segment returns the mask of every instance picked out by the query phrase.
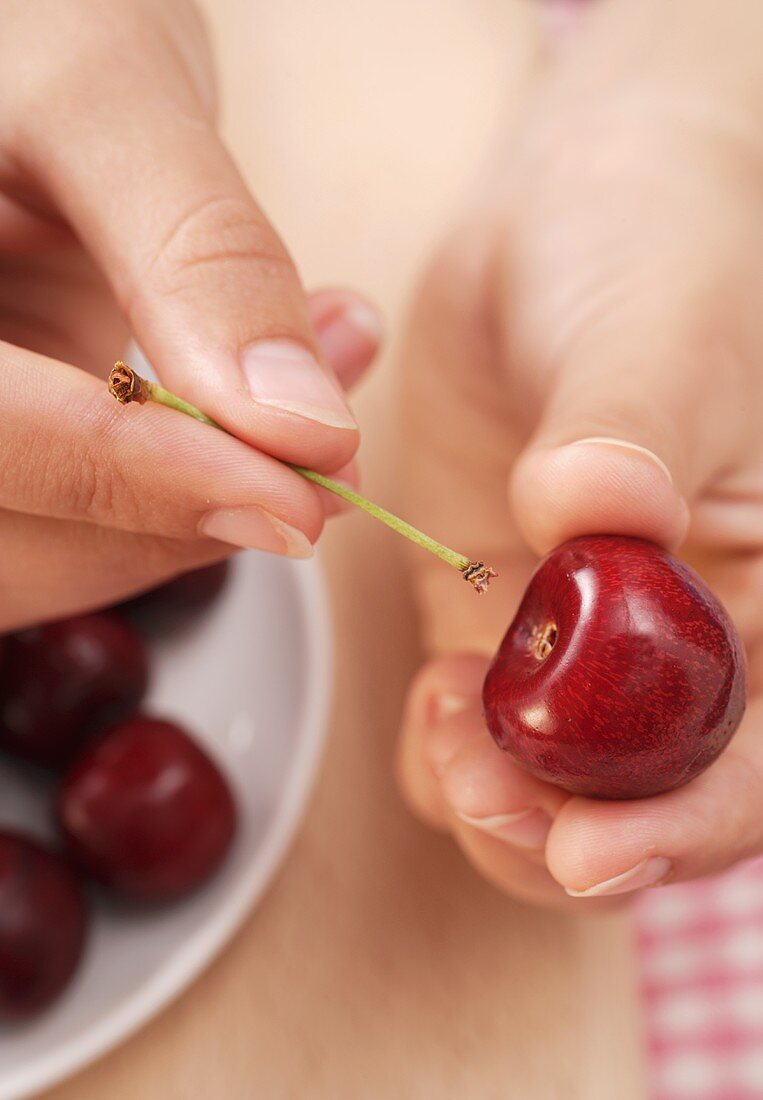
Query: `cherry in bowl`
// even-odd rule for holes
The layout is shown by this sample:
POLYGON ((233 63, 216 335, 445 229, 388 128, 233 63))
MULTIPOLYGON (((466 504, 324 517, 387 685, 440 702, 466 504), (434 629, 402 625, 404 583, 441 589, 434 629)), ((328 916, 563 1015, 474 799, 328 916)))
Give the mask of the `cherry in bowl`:
POLYGON ((85 944, 88 920, 86 906, 79 880, 64 859, 35 841, 14 831, 3 829, 0 833, 0 1021, 21 1022, 34 1016, 49 1006, 64 990, 75 972, 85 944))
POLYGON ((227 559, 180 575, 163 584, 143 592, 117 605, 114 610, 125 617, 136 628, 147 635, 164 634, 179 630, 188 625, 217 600, 228 582, 231 571, 231 560, 227 559))
POLYGON ((62 780, 57 801, 57 818, 70 854, 82 870, 126 900, 141 903, 161 903, 189 894, 209 878, 225 859, 236 830, 236 806, 228 783, 213 760, 175 723, 141 715, 118 725, 85 750, 62 780))
POLYGON ((9 636, 0 670, 0 747, 32 763, 55 768, 65 765, 88 739, 137 710, 148 686, 148 658, 143 640, 116 615, 98 612, 53 622, 9 636))

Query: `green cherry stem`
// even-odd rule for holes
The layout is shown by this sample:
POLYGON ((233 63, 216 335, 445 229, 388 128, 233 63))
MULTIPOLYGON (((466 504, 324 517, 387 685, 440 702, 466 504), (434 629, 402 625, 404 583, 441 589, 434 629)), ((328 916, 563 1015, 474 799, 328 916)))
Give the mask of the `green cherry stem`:
MULTIPOLYGON (((351 488, 324 475, 294 464, 286 463, 299 475, 358 507, 412 542, 433 554, 459 571, 478 593, 486 591, 492 577, 498 576, 494 570, 482 562, 475 562, 440 543, 387 510, 364 497, 351 488)), ((185 414, 204 424, 228 432, 221 425, 194 406, 156 383, 143 378, 121 360, 115 364, 109 376, 108 384, 110 392, 120 404, 155 402, 185 414)))

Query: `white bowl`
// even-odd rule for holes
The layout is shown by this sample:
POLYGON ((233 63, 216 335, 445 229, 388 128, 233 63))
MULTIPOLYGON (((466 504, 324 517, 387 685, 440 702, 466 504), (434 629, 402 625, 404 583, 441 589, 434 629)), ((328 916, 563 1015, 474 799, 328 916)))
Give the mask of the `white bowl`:
MULTIPOLYGON (((249 552, 237 557, 232 578, 222 597, 189 631, 152 647, 153 686, 148 703, 149 710, 185 722, 223 766, 236 791, 241 819, 236 842, 223 869, 206 887, 186 901, 160 911, 134 914, 98 903, 86 955, 72 985, 58 1002, 38 1020, 19 1028, 0 1029, 0 1100, 20 1100, 75 1072, 132 1033, 177 995, 223 947, 262 893, 289 846, 311 786, 325 730, 330 681, 330 641, 325 598, 319 571, 314 562, 296 563, 249 552)), ((39 837, 50 836, 49 802, 35 784, 23 782, 0 761, 0 825, 22 826, 39 837)))

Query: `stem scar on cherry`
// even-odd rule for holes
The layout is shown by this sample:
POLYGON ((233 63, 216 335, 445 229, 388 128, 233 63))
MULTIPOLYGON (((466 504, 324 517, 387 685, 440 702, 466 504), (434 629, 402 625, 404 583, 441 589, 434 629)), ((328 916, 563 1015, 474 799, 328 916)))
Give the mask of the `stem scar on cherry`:
MULTIPOLYGON (((459 571, 465 580, 480 594, 486 591, 492 578, 497 577, 496 571, 482 561, 473 561, 440 543, 380 506, 362 496, 354 490, 319 473, 291 463, 285 464, 301 476, 360 508, 412 542, 433 554, 459 571)), ((123 361, 117 361, 110 373, 108 381, 109 391, 121 405, 136 403, 142 405, 152 401, 184 413, 204 424, 225 431, 223 427, 196 407, 166 390, 158 384, 142 377, 123 361)))
POLYGON ((537 660, 542 661, 546 659, 551 653, 558 639, 558 629, 556 623, 552 622, 548 622, 540 626, 536 626, 531 635, 531 651, 533 655, 537 660))

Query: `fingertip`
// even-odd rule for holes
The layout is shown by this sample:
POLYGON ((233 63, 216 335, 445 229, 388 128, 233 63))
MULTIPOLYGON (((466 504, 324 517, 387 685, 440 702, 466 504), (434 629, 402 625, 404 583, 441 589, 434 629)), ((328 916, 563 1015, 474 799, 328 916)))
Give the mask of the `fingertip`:
POLYGON ((343 387, 350 388, 361 378, 376 356, 384 336, 384 321, 378 309, 366 299, 351 291, 335 290, 325 290, 312 295, 309 302, 310 313, 321 354, 334 371, 343 387))
POLYGON ((489 658, 480 653, 462 652, 432 659, 423 664, 415 674, 408 691, 408 706, 418 712, 437 705, 437 699, 443 697, 464 699, 464 706, 479 705, 485 676, 489 663, 489 658))
POLYGON ((585 534, 614 534, 645 538, 670 548, 679 544, 685 536, 689 520, 688 506, 674 484, 668 468, 660 458, 646 448, 625 440, 595 437, 552 447, 531 447, 517 462, 510 481, 510 495, 517 522, 530 545, 539 553, 545 553, 563 541, 585 534))
POLYGON ((619 831, 618 820, 622 821, 622 804, 600 802, 575 796, 569 799, 558 815, 548 839, 547 860, 549 870, 555 879, 565 888, 575 887, 596 877, 597 865, 612 846, 610 834, 616 839, 619 831))
POLYGON ((669 821, 672 815, 662 796, 629 802, 599 801, 578 797, 571 798, 558 814, 548 839, 546 855, 549 872, 572 897, 597 897, 631 892, 666 879, 673 867, 673 846, 671 842, 669 821))
POLYGON ((400 787, 407 801, 416 814, 429 824, 439 828, 447 828, 448 818, 447 809, 441 795, 439 776, 446 761, 462 744, 470 729, 481 728, 481 687, 486 659, 469 653, 434 660, 425 664, 414 677, 406 697, 397 756, 397 771, 400 787), (461 721, 463 715, 471 715, 471 726, 465 730, 461 721))

